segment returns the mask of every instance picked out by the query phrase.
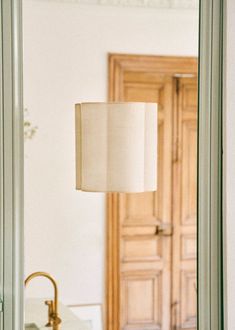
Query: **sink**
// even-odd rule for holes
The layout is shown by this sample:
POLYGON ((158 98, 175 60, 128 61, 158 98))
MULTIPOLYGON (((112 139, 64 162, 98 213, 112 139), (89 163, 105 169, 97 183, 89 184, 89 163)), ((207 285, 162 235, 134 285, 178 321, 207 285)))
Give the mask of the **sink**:
MULTIPOLYGON (((50 300, 47 298, 29 298, 26 300, 25 311, 25 325, 24 330, 52 330, 54 327, 46 327, 45 325, 48 319, 48 311, 47 307, 44 302, 46 300, 50 300)), ((59 304, 59 314, 62 320, 62 324, 59 326, 59 330, 93 330, 90 324, 85 322, 81 320, 66 306, 60 303, 59 304)))
POLYGON ((33 323, 28 323, 30 324, 25 324, 25 330, 39 330, 39 328, 33 323))

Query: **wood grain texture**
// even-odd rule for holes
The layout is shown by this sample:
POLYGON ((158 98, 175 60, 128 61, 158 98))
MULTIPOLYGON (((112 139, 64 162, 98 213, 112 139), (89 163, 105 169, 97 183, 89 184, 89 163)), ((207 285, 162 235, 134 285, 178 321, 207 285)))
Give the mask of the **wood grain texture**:
POLYGON ((196 313, 197 297, 196 292, 197 288, 196 267, 196 204, 197 200, 196 196, 197 192, 197 89, 197 78, 178 78, 177 82, 177 93, 175 93, 174 120, 174 130, 173 135, 175 140, 177 156, 173 163, 173 182, 172 186, 173 206, 172 219, 174 227, 172 258, 172 304, 173 308, 172 317, 172 325, 173 329, 181 328, 195 330, 197 317, 196 313))

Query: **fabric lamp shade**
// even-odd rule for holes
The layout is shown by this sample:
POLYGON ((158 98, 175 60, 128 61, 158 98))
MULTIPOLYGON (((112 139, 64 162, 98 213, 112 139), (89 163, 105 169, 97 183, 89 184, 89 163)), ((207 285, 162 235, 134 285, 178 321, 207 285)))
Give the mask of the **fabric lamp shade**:
POLYGON ((82 103, 75 106, 76 134, 76 189, 86 191, 109 192, 134 192, 155 191, 157 187, 157 103, 82 103))

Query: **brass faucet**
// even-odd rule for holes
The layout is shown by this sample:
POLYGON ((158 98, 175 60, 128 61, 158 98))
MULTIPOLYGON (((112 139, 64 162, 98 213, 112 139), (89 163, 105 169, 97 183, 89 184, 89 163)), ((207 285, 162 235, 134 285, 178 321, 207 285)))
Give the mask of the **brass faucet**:
POLYGON ((48 323, 44 326, 49 327, 53 327, 53 330, 59 330, 58 325, 62 322, 58 314, 58 289, 57 284, 53 277, 49 274, 44 272, 35 272, 28 276, 25 281, 25 287, 33 278, 40 277, 44 277, 50 280, 53 285, 54 289, 54 301, 50 300, 45 301, 45 303, 48 307, 48 323))

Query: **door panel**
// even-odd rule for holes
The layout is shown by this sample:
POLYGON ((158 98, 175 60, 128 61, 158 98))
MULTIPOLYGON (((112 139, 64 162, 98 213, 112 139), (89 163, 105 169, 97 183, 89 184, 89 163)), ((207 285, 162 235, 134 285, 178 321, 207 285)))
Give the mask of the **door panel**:
POLYGON ((196 223, 197 165, 197 78, 182 78, 177 81, 178 90, 177 97, 177 105, 174 110, 176 119, 174 137, 177 142, 177 158, 174 164, 173 187, 173 194, 174 198, 173 207, 173 214, 174 232, 172 244, 173 244, 173 252, 172 256, 173 260, 172 280, 173 290, 173 304, 174 308, 173 329, 188 329, 192 330, 196 329, 196 285, 197 281, 196 276, 196 223))
POLYGON ((121 295, 122 308, 121 319, 121 329, 169 329, 169 316, 165 316, 161 311, 165 309, 169 310, 170 302, 170 265, 171 243, 169 237, 162 237, 157 235, 157 226, 163 223, 169 223, 171 219, 171 206, 169 202, 171 198, 171 141, 172 123, 170 119, 172 116, 172 103, 173 99, 172 94, 173 90, 172 77, 155 74, 150 75, 143 72, 134 74, 127 72, 124 76, 123 91, 124 101, 133 101, 154 102, 158 103, 158 145, 158 183, 156 192, 151 192, 131 194, 121 194, 120 199, 121 212, 120 219, 120 247, 121 295))
POLYGON ((162 307, 160 303, 161 299, 161 272, 153 272, 148 274, 135 272, 135 275, 132 271, 131 273, 124 273, 122 280, 122 292, 126 294, 123 297, 122 304, 122 308, 123 322, 122 329, 139 329, 137 330, 152 329, 156 330, 161 329, 159 325, 161 321, 161 309, 162 307), (144 293, 145 296, 144 303, 138 298, 144 293))

